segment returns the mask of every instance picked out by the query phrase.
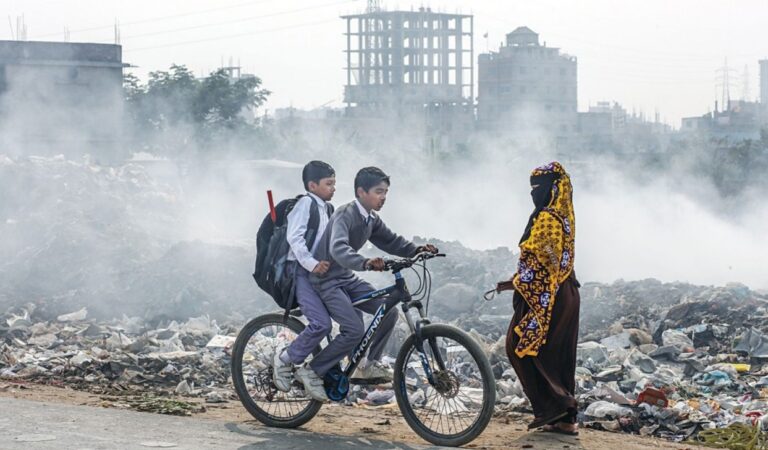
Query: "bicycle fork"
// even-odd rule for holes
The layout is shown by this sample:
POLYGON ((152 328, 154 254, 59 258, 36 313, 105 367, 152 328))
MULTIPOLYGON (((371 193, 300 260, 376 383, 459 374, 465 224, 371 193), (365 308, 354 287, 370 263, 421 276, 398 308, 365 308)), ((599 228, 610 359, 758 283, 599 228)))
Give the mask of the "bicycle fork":
MULTIPOLYGON (((411 331, 415 336, 415 346, 423 369, 430 385, 435 387, 437 383, 434 376, 434 371, 424 347, 424 339, 422 333, 422 328, 431 323, 426 316, 423 306, 420 301, 403 302, 403 310, 406 320, 411 331), (419 314, 419 319, 414 321, 409 311, 412 308, 416 308, 419 314)), ((445 363, 435 338, 429 338, 427 341, 439 371, 446 371, 445 363)), ((406 294, 410 297, 409 293, 406 294)))

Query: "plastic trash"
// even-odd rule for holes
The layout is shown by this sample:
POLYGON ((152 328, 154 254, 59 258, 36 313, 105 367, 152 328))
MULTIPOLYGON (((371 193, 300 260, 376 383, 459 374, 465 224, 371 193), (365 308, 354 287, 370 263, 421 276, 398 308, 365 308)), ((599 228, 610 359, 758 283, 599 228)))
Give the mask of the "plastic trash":
POLYGON ((86 319, 87 315, 87 309, 88 308, 84 307, 77 311, 71 313, 59 315, 57 318, 58 321, 63 322, 69 322, 82 321, 86 319))
POLYGON ((749 372, 751 369, 751 364, 737 363, 728 364, 735 369, 738 373, 742 373, 749 372))
POLYGON ((394 390, 382 390, 378 389, 373 391, 369 392, 365 399, 368 404, 374 405, 382 405, 388 403, 392 401, 394 397, 394 390))
POLYGON ((588 416, 599 418, 615 418, 631 416, 632 414, 632 410, 614 403, 606 401, 595 401, 586 408, 585 413, 588 416))
POLYGON ((665 330, 662 334, 662 341, 664 346, 672 346, 683 353, 694 351, 694 346, 693 342, 684 332, 677 330, 673 330, 665 330))

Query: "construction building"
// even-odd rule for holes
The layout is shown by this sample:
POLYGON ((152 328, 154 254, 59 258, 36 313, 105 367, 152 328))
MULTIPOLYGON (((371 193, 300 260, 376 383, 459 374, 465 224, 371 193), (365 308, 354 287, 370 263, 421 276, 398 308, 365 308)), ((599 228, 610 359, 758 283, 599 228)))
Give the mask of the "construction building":
POLYGON ((433 147, 435 139, 451 141, 464 138, 473 127, 474 68, 473 31, 473 16, 435 12, 428 8, 409 11, 384 11, 374 2, 370 2, 366 13, 342 16, 346 23, 346 84, 343 92, 347 118, 358 120, 397 119, 399 129, 406 125, 425 136, 433 147))
POLYGON ((506 35, 506 44, 501 46, 498 51, 479 55, 478 72, 478 126, 483 129, 501 132, 546 134, 555 137, 568 136, 578 131, 577 106, 577 59, 539 42, 539 35, 527 27, 520 27, 506 35))
POLYGON ((122 49, 120 45, 82 43, 9 41, 0 41, 0 136, 5 151, 14 154, 65 154, 73 156, 84 153, 108 157, 119 147, 122 125, 122 82, 123 74, 122 49))

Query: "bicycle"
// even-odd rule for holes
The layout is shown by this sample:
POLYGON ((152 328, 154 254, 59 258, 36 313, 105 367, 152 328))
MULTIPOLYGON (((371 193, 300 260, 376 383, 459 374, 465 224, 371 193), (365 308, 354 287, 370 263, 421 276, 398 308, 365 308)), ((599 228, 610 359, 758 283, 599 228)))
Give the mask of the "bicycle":
MULTIPOLYGON (((387 260, 384 267, 394 275, 395 284, 354 299, 353 303, 388 297, 375 313, 361 341, 349 357, 344 371, 339 366, 324 377, 326 391, 331 401, 343 401, 349 391, 350 378, 369 346, 384 315, 400 304, 411 333, 400 349, 394 367, 393 387, 399 408, 409 426, 421 437, 432 444, 444 446, 459 446, 472 441, 486 428, 494 412, 495 398, 495 381, 488 358, 479 345, 464 331, 448 324, 432 324, 427 316, 432 283, 426 260, 446 255, 423 252, 411 258, 387 260), (419 280, 419 288, 411 295, 402 272, 405 268, 414 270, 419 280), (422 267, 421 275, 413 266, 422 267), (415 319, 412 310, 419 312, 415 319)), ((296 380, 288 393, 277 390, 272 381, 272 358, 276 349, 294 339, 305 327, 296 317, 301 314, 293 310, 289 316, 282 313, 267 314, 251 320, 239 333, 232 351, 232 378, 235 389, 246 410, 261 423, 271 427, 296 428, 311 420, 320 410, 322 403, 313 400, 304 393, 302 385, 296 380)), ((312 355, 321 351, 318 345, 312 355)))

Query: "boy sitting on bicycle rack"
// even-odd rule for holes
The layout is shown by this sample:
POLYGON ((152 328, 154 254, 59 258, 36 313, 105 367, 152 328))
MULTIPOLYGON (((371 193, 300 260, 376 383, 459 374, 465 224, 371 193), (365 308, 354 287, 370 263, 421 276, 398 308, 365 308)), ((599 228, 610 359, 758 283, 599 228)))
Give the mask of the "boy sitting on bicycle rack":
MULTIPOLYGON (((385 252, 403 257, 411 257, 422 251, 437 253, 437 248, 432 245, 417 246, 412 242, 392 232, 375 212, 383 207, 390 184, 390 179, 380 168, 366 166, 357 173, 354 183, 356 200, 341 207, 334 213, 313 255, 317 260, 330 261, 330 266, 324 274, 314 273, 310 275, 310 281, 323 302, 331 318, 340 324, 340 332, 307 366, 320 378, 324 377, 327 372, 353 351, 355 347, 363 338, 365 330, 360 310, 373 314, 386 299, 381 298, 354 304, 352 300, 376 290, 372 285, 356 276, 353 271, 384 270, 386 264, 382 258, 367 259, 357 252, 368 241, 385 252)), ((393 372, 379 362, 386 343, 394 328, 398 317, 397 309, 392 309, 385 315, 373 340, 366 360, 362 361, 353 378, 370 380, 391 381, 393 372)), ((320 401, 327 400, 322 383, 305 385, 306 392, 314 399, 320 401)))
MULTIPOLYGON (((328 270, 330 263, 324 259, 315 259, 311 252, 316 249, 329 221, 333 209, 329 202, 335 193, 335 170, 328 164, 321 161, 310 161, 303 169, 302 178, 307 194, 298 201, 287 217, 287 238, 290 248, 286 270, 294 277, 296 301, 308 322, 307 326, 289 346, 277 349, 273 362, 273 381, 278 390, 290 392, 293 375, 293 365, 301 365, 312 351, 331 330, 331 319, 322 301, 318 296, 309 281, 309 274, 323 274, 328 270)), ((305 367, 300 367, 296 372, 296 378, 306 386, 319 385, 322 389, 322 382, 313 371, 305 367)), ((327 395, 321 389, 315 392, 319 400, 327 395)))

